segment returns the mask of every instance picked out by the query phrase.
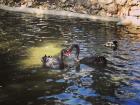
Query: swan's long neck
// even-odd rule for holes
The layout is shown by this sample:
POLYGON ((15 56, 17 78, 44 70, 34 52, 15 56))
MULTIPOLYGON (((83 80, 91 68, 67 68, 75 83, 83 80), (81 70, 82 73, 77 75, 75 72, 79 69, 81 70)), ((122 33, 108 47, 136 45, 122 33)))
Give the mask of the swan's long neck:
POLYGON ((64 58, 63 59, 64 53, 64 49, 61 50, 60 60, 63 62, 64 58))
POLYGON ((69 51, 72 51, 74 47, 76 50, 76 55, 78 60, 79 58, 80 49, 78 44, 73 44, 69 49, 69 51))
POLYGON ((63 69, 64 69, 64 49, 61 50, 60 61, 60 68, 63 69))

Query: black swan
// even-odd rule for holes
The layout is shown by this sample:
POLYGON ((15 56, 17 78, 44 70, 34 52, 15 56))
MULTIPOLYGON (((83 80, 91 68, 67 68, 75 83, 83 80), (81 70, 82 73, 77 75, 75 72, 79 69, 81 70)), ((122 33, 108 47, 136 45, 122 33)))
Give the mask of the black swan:
POLYGON ((78 61, 79 57, 80 49, 78 44, 73 44, 67 49, 63 49, 62 48, 60 57, 56 57, 48 56, 46 55, 42 57, 42 60, 41 60, 44 66, 49 68, 56 69, 58 68, 63 69, 70 64, 69 63, 69 62, 67 58, 71 58, 72 54, 72 52, 75 48, 76 50, 75 54, 74 52, 75 57, 74 58, 76 59, 72 59, 76 61, 74 62, 78 61))
POLYGON ((105 66, 107 63, 107 59, 103 56, 88 56, 90 57, 85 57, 82 59, 80 61, 81 64, 85 64, 91 66, 105 66))
POLYGON ((63 69, 67 66, 68 66, 69 61, 65 60, 69 57, 71 58, 72 52, 74 48, 76 49, 75 58, 76 59, 72 59, 75 61, 76 64, 77 62, 80 63, 85 64, 91 66, 95 66, 106 65, 107 63, 107 61, 105 57, 103 56, 93 56, 85 57, 79 60, 79 57, 80 49, 78 44, 74 44, 67 49, 65 49, 61 50, 61 56, 56 58, 51 56, 46 56, 46 55, 42 57, 42 61, 44 66, 50 68, 55 68, 53 69, 58 68, 63 69))

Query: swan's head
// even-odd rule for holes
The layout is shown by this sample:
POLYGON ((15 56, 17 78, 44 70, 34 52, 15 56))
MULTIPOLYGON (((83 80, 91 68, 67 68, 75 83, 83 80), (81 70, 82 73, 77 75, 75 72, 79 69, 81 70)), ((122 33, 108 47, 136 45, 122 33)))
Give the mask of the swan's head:
POLYGON ((75 56, 76 56, 78 60, 79 58, 80 49, 78 44, 73 44, 67 49, 63 49, 61 52, 61 57, 62 59, 65 55, 65 57, 70 57, 72 54, 73 49, 75 48, 76 50, 75 56))
POLYGON ((41 60, 43 63, 47 63, 48 62, 51 57, 52 59, 52 56, 50 56, 44 55, 41 60))

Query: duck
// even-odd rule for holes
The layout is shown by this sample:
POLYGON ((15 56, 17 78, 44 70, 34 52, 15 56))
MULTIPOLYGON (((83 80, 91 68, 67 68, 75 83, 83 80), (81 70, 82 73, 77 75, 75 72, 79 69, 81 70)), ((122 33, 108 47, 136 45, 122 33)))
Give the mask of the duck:
POLYGON ((118 47, 118 41, 114 40, 115 41, 109 41, 104 44, 104 46, 109 47, 118 47))
POLYGON ((74 56, 75 56, 73 60, 75 61, 73 62, 78 61, 79 57, 80 49, 78 44, 72 44, 69 48, 65 49, 62 49, 59 57, 56 57, 44 55, 41 60, 43 64, 43 66, 48 67, 46 68, 59 69, 63 69, 68 66, 69 66, 69 62, 68 58, 72 58, 71 57, 73 53, 74 48, 75 50, 74 56))

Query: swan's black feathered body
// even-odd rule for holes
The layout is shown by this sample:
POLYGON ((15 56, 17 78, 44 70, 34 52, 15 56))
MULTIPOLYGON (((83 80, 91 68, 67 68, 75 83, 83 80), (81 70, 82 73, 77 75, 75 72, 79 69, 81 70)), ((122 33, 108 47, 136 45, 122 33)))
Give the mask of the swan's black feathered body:
POLYGON ((87 64, 85 65, 95 66, 106 65, 107 63, 107 61, 105 57, 103 56, 88 56, 90 57, 85 57, 82 59, 80 61, 81 64, 87 64))

